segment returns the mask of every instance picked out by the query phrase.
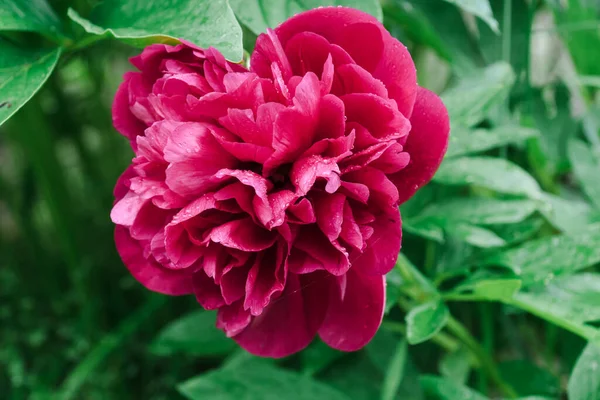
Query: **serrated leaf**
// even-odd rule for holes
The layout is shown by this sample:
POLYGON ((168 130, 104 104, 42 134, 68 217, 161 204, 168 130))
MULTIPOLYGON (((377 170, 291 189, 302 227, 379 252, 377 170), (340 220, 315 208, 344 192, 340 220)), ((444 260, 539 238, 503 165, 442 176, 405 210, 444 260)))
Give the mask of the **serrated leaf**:
POLYGON ((589 343, 586 347, 578 359, 569 380, 567 390, 568 396, 570 400, 600 400, 600 345, 589 343))
POLYGON ((445 400, 456 400, 460 399, 471 400, 488 400, 488 398, 470 388, 458 384, 450 380, 439 377, 428 375, 421 375, 420 380, 421 384, 425 392, 434 399, 445 400))
POLYGON ((444 327, 448 320, 449 316, 449 312, 445 304, 440 300, 434 300, 412 308, 406 316, 407 330, 407 340, 412 345, 424 342, 437 334, 444 327))
POLYGON ((600 262, 600 225, 593 225, 584 231, 571 235, 558 235, 531 241, 515 248, 493 254, 483 261, 483 265, 503 266, 511 269, 515 274, 523 279, 524 285, 551 280, 557 276, 571 274, 600 262))
POLYGON ((54 69, 61 53, 61 49, 37 49, 33 50, 15 46, 0 38, 0 71, 0 125, 21 108, 41 87, 48 78, 54 69))
POLYGON ((242 31, 229 5, 227 0, 171 0, 167 2, 155 0, 142 1, 132 0, 106 0, 98 5, 93 11, 89 19, 82 18, 74 9, 69 9, 68 16, 80 25, 89 33, 101 36, 109 35, 141 47, 158 42, 167 43, 175 43, 180 39, 185 39, 203 48, 214 47, 221 51, 227 59, 234 61, 240 61, 243 55, 242 38, 242 31))
POLYGON ((460 81, 458 85, 446 91, 442 94, 442 98, 448 110, 452 123, 453 129, 459 127, 471 127, 482 120, 493 107, 505 101, 511 87, 515 80, 515 76, 510 65, 504 62, 500 62, 491 65, 467 78, 460 81))
POLYGON ((450 185, 472 185, 488 189, 502 193, 528 196, 532 198, 539 198, 541 190, 539 185, 533 177, 519 166, 505 159, 488 157, 461 157, 463 158, 449 159, 444 161, 433 179, 439 183, 450 185))
POLYGON ((0 31, 28 31, 46 33, 53 35, 61 34, 61 22, 46 0, 0 0, 0 31))
POLYGON ((600 159, 584 142, 577 140, 573 140, 569 142, 568 151, 569 159, 576 177, 581 185, 584 192, 590 201, 594 204, 596 208, 600 209, 600 159))
POLYGON ((521 222, 535 212, 538 207, 538 203, 534 201, 525 199, 507 200, 492 198, 486 198, 470 197, 468 198, 457 198, 443 201, 436 203, 428 207, 420 214, 410 221, 426 219, 433 219, 437 221, 449 221, 466 222, 479 225, 506 224, 521 222))
POLYGON ((216 316, 215 312, 197 311, 189 314, 168 324, 157 336, 151 344, 150 349, 154 354, 165 356, 175 354, 189 354, 197 356, 214 357, 221 357, 229 354, 237 347, 234 341, 226 337, 224 333, 215 327, 216 320, 216 316))
POLYGON ((482 19, 494 32, 498 34, 500 33, 498 23, 494 17, 490 4, 488 0, 446 0, 446 1, 456 5, 465 11, 478 17, 482 19))
POLYGON ((445 157, 450 158, 474 153, 478 153, 510 144, 521 143, 531 137, 540 136, 537 130, 518 126, 506 125, 491 130, 485 129, 475 129, 461 128, 453 129, 450 138, 448 150, 445 157))
POLYGON ((287 19, 300 12, 323 6, 343 6, 355 8, 368 13, 374 16, 382 22, 383 16, 380 4, 377 0, 228 0, 235 14, 244 25, 257 35, 266 32, 267 28, 274 28, 287 19))
POLYGON ((182 395, 191 400, 217 399, 222 400, 278 400, 282 399, 291 400, 312 400, 317 399, 348 400, 347 396, 332 387, 296 373, 264 364, 257 364, 250 368, 220 369, 192 378, 178 386, 178 390, 182 395))

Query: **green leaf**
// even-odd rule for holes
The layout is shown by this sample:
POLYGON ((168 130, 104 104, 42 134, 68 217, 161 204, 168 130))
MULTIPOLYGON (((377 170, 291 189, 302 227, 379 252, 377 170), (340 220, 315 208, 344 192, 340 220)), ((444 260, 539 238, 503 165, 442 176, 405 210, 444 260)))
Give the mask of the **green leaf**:
POLYGON ((317 337, 305 350, 303 350, 300 354, 302 365, 302 372, 311 376, 320 371, 344 355, 345 353, 341 352, 330 347, 317 337))
POLYGON ((588 50, 591 48, 600 48, 600 36, 597 30, 598 23, 599 7, 596 2, 585 0, 571 0, 563 7, 556 7, 555 14, 557 24, 564 27, 558 30, 562 37, 576 66, 577 71, 583 75, 600 75, 600 66, 595 53, 588 50))
POLYGON ((242 60, 243 53, 241 28, 226 0, 171 0, 167 3, 155 0, 142 1, 134 0, 106 0, 98 5, 93 11, 89 19, 84 19, 74 9, 69 9, 68 16, 80 25, 89 33, 101 36, 112 36, 141 47, 157 42, 170 43, 176 43, 180 39, 184 39, 204 48, 212 46, 221 51, 227 59, 234 61, 242 60))
POLYGON ((464 347, 460 347, 458 350, 445 354, 440 361, 439 366, 440 373, 445 377, 462 384, 466 383, 471 370, 471 353, 464 347))
POLYGON ((434 181, 444 184, 451 185, 472 185, 492 190, 497 192, 516 195, 524 195, 533 198, 539 198, 541 190, 535 179, 519 166, 505 159, 488 157, 465 157, 445 160, 434 177, 434 181))
POLYGON ((523 279, 524 286, 534 283, 548 281, 559 275, 573 274, 579 270, 593 265, 600 262, 600 225, 592 225, 587 230, 571 235, 557 235, 527 242, 521 246, 493 254, 483 261, 483 265, 503 266, 511 269, 515 274, 523 279))
POLYGON ((570 161, 574 172, 583 190, 587 196, 595 206, 596 208, 600 209, 600 159, 584 142, 577 140, 573 140, 569 142, 568 152, 570 161))
POLYGON ((410 310, 406 316, 407 330, 407 340, 412 345, 424 342, 434 336, 444 327, 448 320, 449 316, 449 312, 445 304, 440 300, 434 300, 420 305, 410 310))
POLYGON ((267 28, 274 28, 281 23, 292 16, 300 12, 311 9, 324 6, 343 6, 355 8, 368 13, 374 16, 381 22, 383 18, 381 7, 377 0, 229 0, 232 9, 241 22, 257 35, 261 33, 266 32, 267 28))
POLYGON ((547 220, 556 228, 566 233, 576 233, 583 230, 586 230, 589 225, 596 221, 589 205, 582 201, 567 199, 546 193, 543 193, 542 197, 547 206, 541 207, 540 211, 547 220))
POLYGON ((224 333, 215 327, 216 319, 216 315, 214 312, 196 311, 174 321, 167 325, 158 335, 151 344, 150 348, 153 353, 162 356, 182 353, 208 357, 219 357, 224 356, 232 352, 237 347, 234 341, 226 337, 224 333))
POLYGON ((445 226, 446 232, 455 238, 479 248, 486 248, 501 247, 506 245, 506 242, 492 231, 487 229, 466 223, 455 223, 457 224, 450 223, 445 226))
POLYGON ((444 92, 442 98, 448 110, 453 128, 461 126, 466 127, 472 127, 483 119, 493 107, 505 101, 511 87, 515 80, 515 76, 510 65, 503 62, 498 62, 483 69, 460 81, 458 85, 444 92))
POLYGON ((559 397, 561 392, 559 379, 547 370, 540 367, 527 360, 511 360, 500 363, 498 367, 500 374, 504 380, 520 394, 529 396, 538 395, 546 395, 555 398, 559 397))
POLYGON ((55 67, 61 53, 61 49, 43 50, 40 49, 36 50, 27 49, 13 45, 4 40, 0 39, 0 54, 2 54, 0 61, 0 125, 2 125, 6 120, 23 106, 41 87, 48 78, 55 67))
POLYGON ((471 400, 488 400, 488 398, 470 388, 463 386, 444 378, 428 375, 421 375, 420 380, 421 384, 426 394, 430 396, 434 399, 445 400, 456 400, 460 399, 471 400))
POLYGON ((299 400, 329 399, 334 400, 349 400, 345 395, 329 386, 302 375, 264 364, 255 364, 251 368, 219 369, 193 378, 183 383, 178 386, 179 392, 187 398, 193 400, 215 399, 224 400, 278 400, 282 399, 299 400))
POLYGON ((600 346, 589 343, 580 356, 573 370, 568 383, 567 391, 569 400, 600 400, 600 346))
POLYGON ((489 300, 497 300, 512 299, 522 286, 522 281, 519 279, 494 279, 490 280, 476 281, 472 289, 474 294, 489 300))
POLYGON ((510 224, 520 222, 524 220, 537 210, 538 204, 534 201, 525 199, 507 200, 492 198, 468 197, 470 198, 459 198, 443 200, 428 207, 420 214, 416 217, 409 220, 413 222, 423 219, 433 219, 437 221, 447 221, 466 222, 479 225, 506 224, 510 224))
POLYGON ((540 230, 546 223, 544 219, 540 217, 535 216, 525 220, 522 222, 514 224, 510 224, 496 225, 491 227, 495 233, 509 244, 515 244, 523 242, 531 238, 539 232, 540 230))
POLYGON ((456 5, 465 11, 474 15, 482 19, 494 32, 499 33, 498 23, 494 17, 490 4, 488 0, 445 0, 449 2, 456 5))
POLYGON ((49 34, 55 36, 61 34, 61 25, 60 20, 55 13, 46 0, 0 0, 0 21, 3 21, 0 25, 0 31, 29 31, 49 34))
POLYGON ((405 340, 401 340, 398 344, 390 363, 387 367, 382 387, 382 391, 381 400, 392 400, 395 398, 404 375, 404 370, 407 359, 407 344, 405 340))
POLYGON ((580 323, 591 322, 600 320, 600 274, 592 273, 583 273, 575 275, 558 278, 552 281, 543 289, 527 293, 521 293, 521 299, 527 299, 528 303, 537 305, 538 307, 555 316, 575 322, 580 323))
POLYGON ((472 130, 460 127, 452 130, 448 150, 445 157, 449 158, 469 154, 483 152, 495 148, 511 144, 524 142, 527 138, 539 136, 538 130, 518 126, 506 125, 491 130, 485 129, 476 129, 472 130))

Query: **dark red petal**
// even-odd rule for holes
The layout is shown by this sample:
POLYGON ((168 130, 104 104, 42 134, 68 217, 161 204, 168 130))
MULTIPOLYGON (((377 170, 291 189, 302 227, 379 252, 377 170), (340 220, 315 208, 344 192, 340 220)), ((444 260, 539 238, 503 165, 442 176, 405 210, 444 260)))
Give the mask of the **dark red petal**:
POLYGON ((133 75, 140 75, 136 72, 127 72, 124 76, 124 80, 120 85, 115 95, 112 107, 113 124, 115 129, 130 140, 135 151, 137 146, 134 139, 139 135, 143 135, 147 126, 133 115, 130 110, 129 92, 130 82, 133 75))
POLYGON ((441 163, 447 148, 450 128, 447 110, 439 97, 427 89, 419 88, 415 109, 411 118, 412 128, 404 149, 410 156, 409 165, 399 172, 389 177, 398 188, 400 204, 404 202, 414 195, 417 190, 430 181, 441 163))
POLYGON ((285 264, 285 246, 279 245, 257 255, 256 259, 248 274, 245 287, 246 297, 244 303, 244 308, 249 309, 252 315, 256 316, 261 314, 264 308, 268 306, 273 296, 282 292, 285 286, 287 273, 285 264))
POLYGON ((216 284, 212 278, 208 277, 204 271, 201 270, 194 273, 192 277, 192 282, 195 295, 198 302, 203 307, 208 310, 213 310, 223 306, 226 304, 221 293, 220 287, 216 284))
POLYGON ((326 7, 300 13, 284 22, 275 30, 284 48, 291 38, 301 32, 313 32, 342 47, 349 46, 345 49, 351 56, 360 58, 361 62, 356 62, 385 84, 389 92, 389 96, 397 102, 399 111, 407 117, 411 115, 417 92, 416 70, 411 57, 406 47, 396 39, 391 36, 380 22, 370 15, 355 9, 343 7, 326 7), (375 27, 379 32, 378 36, 375 31, 375 27))
POLYGON ((389 272, 394 266, 400 252, 402 235, 401 226, 401 218, 399 212, 394 209, 391 212, 379 215, 376 218, 370 225, 373 230, 373 232, 366 242, 366 248, 362 254, 356 253, 350 257, 352 268, 364 274, 371 275, 383 275, 389 272))
POLYGON ((115 228, 115 241, 117 249, 125 265, 136 280, 150 290, 169 295, 181 295, 193 293, 191 278, 191 273, 187 270, 172 270, 163 267, 153 260, 148 260, 143 257, 143 250, 139 242, 132 239, 126 227, 117 225, 115 228))
POLYGON ((237 335, 241 332, 249 325, 252 318, 249 311, 245 310, 243 307, 243 301, 240 300, 230 305, 226 305, 218 309, 216 324, 217 328, 224 330, 227 336, 230 337, 237 335))
POLYGON ((351 268, 346 275, 345 286, 340 282, 330 291, 329 304, 326 316, 318 332, 322 340, 333 348, 344 351, 356 351, 365 346, 372 338, 381 324, 385 303, 385 277, 363 275, 351 268))
POLYGON ((260 316, 254 317, 250 324, 239 334, 233 337, 243 348, 254 355, 277 358, 288 356, 305 348, 313 339, 322 322, 326 307, 330 282, 326 276, 318 273, 299 276, 290 273, 284 292, 267 307, 260 316))
POLYGON ((274 234, 260 227, 253 222, 248 216, 247 218, 231 221, 217 227, 213 228, 209 235, 211 241, 222 244, 223 246, 243 251, 256 252, 264 250, 270 247, 274 244, 276 239, 274 234))

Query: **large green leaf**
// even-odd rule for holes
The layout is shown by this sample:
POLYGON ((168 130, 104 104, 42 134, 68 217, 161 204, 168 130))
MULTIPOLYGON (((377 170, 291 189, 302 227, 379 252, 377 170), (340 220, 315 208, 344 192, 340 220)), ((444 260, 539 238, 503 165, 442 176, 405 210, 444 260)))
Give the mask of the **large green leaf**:
POLYGON ((407 339, 410 344, 417 344, 425 341, 436 335, 447 323, 449 316, 449 312, 445 304, 440 300, 432 300, 432 301, 422 304, 410 310, 406 316, 407 330, 407 339))
POLYGON ((458 85, 444 92, 442 98, 448 110, 453 128, 462 127, 470 127, 481 121, 494 106, 504 102, 515 79, 514 72, 509 64, 503 62, 499 62, 489 66, 466 78, 460 81, 458 85))
POLYGON ((311 400, 316 399, 349 400, 346 396, 332 387, 316 381, 311 378, 265 364, 255 364, 250 368, 246 368, 242 365, 238 368, 219 369, 193 378, 179 385, 178 390, 187 398, 193 400, 215 399, 224 400, 311 400))
POLYGON ((201 311, 196 311, 172 322, 163 329, 153 341, 150 348, 153 353, 160 355, 169 355, 182 353, 200 356, 208 356, 215 357, 224 356, 230 353, 237 347, 234 341, 226 337, 224 333, 215 327, 216 315, 214 312, 201 311))
POLYGON ((562 277, 551 281, 547 286, 540 290, 520 294, 521 300, 525 299, 531 304, 535 304, 541 309, 543 309, 555 316, 579 323, 590 322, 600 320, 600 275, 595 273, 582 273, 577 275, 562 277))
POLYGON ((470 244, 473 246, 481 248, 486 248, 501 247, 506 245, 506 242, 492 231, 487 229, 466 223, 451 223, 445 225, 445 229, 448 233, 452 237, 470 244))
POLYGON ((592 203, 600 210, 600 157, 591 150, 585 143, 578 140, 572 140, 569 144, 568 152, 570 161, 575 174, 585 193, 592 203))
POLYGON ((226 0, 170 0, 166 1, 150 0, 146 1, 130 0, 106 0, 98 5, 92 12, 89 19, 84 19, 74 9, 69 9, 69 16, 89 33, 102 36, 109 35, 142 47, 155 42, 175 42, 179 39, 184 39, 204 48, 212 46, 218 49, 229 59, 235 61, 241 61, 243 53, 241 28, 226 0))
POLYGON ((535 179, 519 166, 505 159, 479 156, 475 157, 465 157, 445 160, 434 177, 434 181, 444 184, 451 185, 472 185, 485 188, 502 193, 517 195, 525 195, 534 198, 539 198, 541 190, 535 179))
POLYGON ((566 233, 576 233, 583 230, 586 230, 589 225, 598 220, 590 206, 586 203, 582 201, 564 198, 546 193, 543 193, 542 197, 546 205, 539 210, 549 222, 558 229, 566 233))
POLYGON ((568 396, 570 400, 600 400, 600 345, 588 344, 580 356, 573 370, 568 383, 568 396))
POLYGON ((515 274, 523 279, 525 285, 537 282, 548 282, 556 276, 570 274, 600 262, 600 225, 592 225, 587 230, 574 234, 553 236, 527 242, 521 246, 493 254, 483 261, 484 265, 504 266, 511 269, 515 274))
POLYGON ((52 35, 59 35, 61 31, 61 25, 59 19, 46 0, 0 0, 0 31, 6 30, 23 31, 30 31, 44 33, 52 35))
POLYGON ((4 40, 0 39, 0 53, 2 56, 0 59, 0 125, 6 121, 9 117, 17 111, 38 91, 51 74, 57 62, 61 52, 61 49, 41 49, 33 50, 15 46, 4 40))
POLYGON ((448 150, 445 156, 447 158, 469 154, 482 152, 510 144, 521 143, 530 137, 539 136, 539 132, 534 129, 510 125, 506 125, 491 130, 485 129, 469 129, 460 127, 453 130, 450 139, 448 150))
POLYGON ((427 207, 425 210, 412 220, 431 219, 438 221, 453 221, 468 222, 474 224, 488 225, 497 224, 508 224, 520 222, 524 220, 538 209, 538 203, 532 200, 522 199, 506 200, 491 198, 468 197, 470 198, 457 198, 439 202, 427 207))
POLYGON ((474 15, 480 18, 489 25, 490 28, 497 33, 499 33, 498 23, 494 17, 490 4, 488 0, 445 0, 456 5, 465 11, 474 15))
POLYGON ((264 32, 269 28, 273 28, 290 17, 300 12, 311 9, 324 6, 343 6, 355 8, 371 14, 381 21, 383 18, 381 7, 377 0, 229 0, 231 7, 241 22, 257 35, 264 32))

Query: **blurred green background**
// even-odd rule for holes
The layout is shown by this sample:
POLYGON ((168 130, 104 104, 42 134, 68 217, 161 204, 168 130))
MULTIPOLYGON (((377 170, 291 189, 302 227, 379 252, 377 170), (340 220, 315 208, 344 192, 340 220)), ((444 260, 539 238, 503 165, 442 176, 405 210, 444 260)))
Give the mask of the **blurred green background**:
POLYGON ((347 399, 458 399, 516 398, 600 400, 600 338, 600 214, 600 2, 593 0, 331 0, 232 0, 106 1, 98 7, 92 0, 0 0, 0 373, 1 399, 347 399), (392 34, 407 45, 417 65, 419 84, 442 94, 452 117, 452 137, 448 155, 435 180, 402 208, 405 235, 403 253, 388 279, 388 312, 377 338, 364 350, 354 354, 336 353, 317 340, 304 352, 277 362, 248 356, 214 328, 214 313, 202 312, 193 297, 173 298, 148 292, 129 275, 115 251, 110 218, 113 185, 133 156, 127 142, 112 127, 110 106, 124 72, 131 68, 127 60, 145 44, 180 36, 205 46, 223 38, 220 49, 231 58, 251 52, 256 35, 298 11, 322 5, 341 5, 357 6, 381 19, 392 34))

